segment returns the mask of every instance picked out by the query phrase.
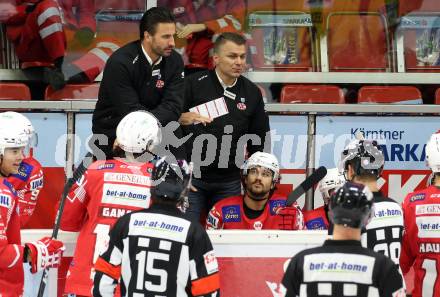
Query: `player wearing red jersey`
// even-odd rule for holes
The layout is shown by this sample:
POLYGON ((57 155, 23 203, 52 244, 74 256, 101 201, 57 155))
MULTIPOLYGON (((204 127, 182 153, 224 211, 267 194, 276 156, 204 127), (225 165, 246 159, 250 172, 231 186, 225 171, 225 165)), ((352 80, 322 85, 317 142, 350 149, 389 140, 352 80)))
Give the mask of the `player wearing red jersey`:
POLYGON ((24 283, 23 262, 30 263, 32 273, 51 267, 56 267, 59 263, 64 246, 60 241, 44 238, 36 242, 21 245, 20 228, 20 221, 18 199, 16 192, 6 178, 11 174, 17 174, 22 161, 24 148, 27 144, 28 140, 28 136, 17 126, 12 126, 0 125, 0 296, 11 297, 22 296, 24 283))
POLYGON ((33 157, 33 147, 36 147, 38 143, 38 136, 32 124, 27 117, 19 113, 11 111, 0 113, 0 122, 6 125, 15 126, 23 131, 28 137, 29 152, 26 155, 22 161, 18 170, 18 173, 12 174, 7 178, 17 192, 19 204, 19 210, 21 227, 24 227, 34 212, 39 194, 43 186, 43 172, 41 164, 33 157))
POLYGON ((440 181, 440 130, 432 135, 425 148, 427 164, 431 169, 434 174, 434 183, 425 189, 408 194, 403 203, 404 221, 405 233, 404 231, 400 263, 403 273, 407 273, 412 266, 415 272, 414 277, 414 289, 412 293, 412 297, 433 297, 438 296, 440 289, 440 181))
POLYGON ((207 219, 207 229, 275 229, 292 230, 303 229, 303 219, 302 214, 299 208, 296 204, 290 207, 286 207, 286 197, 273 197, 272 195, 276 187, 280 180, 279 166, 278 161, 274 155, 262 152, 256 152, 246 161, 241 170, 242 178, 242 183, 245 190, 245 194, 241 196, 236 196, 230 197, 216 203, 209 213, 207 219))
POLYGON ((304 220, 304 224, 307 229, 312 230, 325 230, 329 229, 328 206, 329 201, 331 194, 345 183, 345 179, 343 174, 336 168, 328 169, 326 176, 319 182, 319 189, 321 193, 324 203, 324 205, 318 208, 311 210, 303 210, 304 220))
POLYGON ((80 231, 77 243, 77 248, 67 276, 65 293, 73 293, 79 296, 91 296, 94 272, 93 266, 101 251, 107 247, 109 238, 109 231, 118 218, 131 211, 148 208, 150 204, 151 173, 154 165, 148 161, 149 152, 161 141, 161 131, 157 119, 149 113, 144 111, 135 111, 124 117, 118 125, 116 132, 116 140, 113 149, 115 158, 111 160, 100 160, 91 164, 83 176, 71 189, 67 199, 61 222, 61 229, 68 231, 80 231))

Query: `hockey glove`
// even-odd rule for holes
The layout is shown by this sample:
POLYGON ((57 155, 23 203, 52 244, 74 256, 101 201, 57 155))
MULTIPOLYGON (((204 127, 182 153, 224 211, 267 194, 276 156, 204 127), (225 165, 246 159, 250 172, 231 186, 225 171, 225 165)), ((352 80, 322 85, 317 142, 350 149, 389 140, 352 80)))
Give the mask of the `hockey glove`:
POLYGON ((37 241, 25 244, 25 254, 27 254, 31 267, 31 272, 34 273, 41 271, 47 268, 54 268, 59 266, 61 260, 62 254, 65 249, 64 245, 61 241, 53 239, 49 237, 45 237, 37 241))
POLYGON ((278 208, 276 212, 278 216, 280 216, 279 230, 299 230, 303 229, 303 221, 302 214, 297 207, 292 206, 290 207, 282 207, 278 208))

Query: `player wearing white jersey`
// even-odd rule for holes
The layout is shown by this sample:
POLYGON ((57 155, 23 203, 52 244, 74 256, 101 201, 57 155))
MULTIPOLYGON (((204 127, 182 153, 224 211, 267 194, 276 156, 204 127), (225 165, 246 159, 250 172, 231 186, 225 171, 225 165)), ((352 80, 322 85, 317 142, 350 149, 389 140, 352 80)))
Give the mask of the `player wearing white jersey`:
POLYGON ((396 266, 388 257, 361 246, 360 240, 361 236, 361 229, 369 219, 373 203, 373 196, 368 187, 357 183, 347 182, 331 196, 329 208, 329 217, 334 226, 333 240, 326 240, 323 246, 305 250, 294 256, 289 264, 284 276, 281 289, 286 297, 317 297, 321 296, 338 297, 346 296, 369 297, 375 296, 388 297, 405 297, 405 291, 402 278, 396 266))
POLYGON ((399 204, 391 198, 386 197, 380 192, 377 181, 380 177, 384 166, 384 157, 382 152, 376 141, 364 140, 354 140, 346 147, 342 153, 340 166, 344 173, 347 180, 359 183, 368 187, 373 193, 375 205, 371 219, 362 231, 362 245, 384 254, 392 259, 397 266, 399 262, 403 232, 403 212, 399 204))

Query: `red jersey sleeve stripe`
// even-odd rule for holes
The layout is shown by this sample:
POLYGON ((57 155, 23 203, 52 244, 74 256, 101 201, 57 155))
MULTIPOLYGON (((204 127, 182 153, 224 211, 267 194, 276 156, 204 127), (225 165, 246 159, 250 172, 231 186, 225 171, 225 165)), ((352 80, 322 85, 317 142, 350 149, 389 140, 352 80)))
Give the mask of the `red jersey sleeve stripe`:
POLYGON ((95 270, 99 271, 111 277, 116 280, 117 280, 120 278, 121 272, 121 267, 119 266, 115 266, 109 263, 100 257, 96 262, 95 265, 95 270))
POLYGON ((192 287, 191 291, 193 295, 194 296, 198 296, 205 295, 211 292, 213 292, 219 289, 220 287, 220 280, 219 275, 220 274, 216 273, 199 279, 192 281, 192 287))

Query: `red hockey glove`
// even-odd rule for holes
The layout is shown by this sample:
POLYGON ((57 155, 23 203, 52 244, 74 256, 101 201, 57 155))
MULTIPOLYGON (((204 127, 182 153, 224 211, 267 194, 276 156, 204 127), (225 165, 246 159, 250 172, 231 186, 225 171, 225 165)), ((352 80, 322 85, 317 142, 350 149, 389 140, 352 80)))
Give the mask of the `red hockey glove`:
POLYGON ((54 268, 59 266, 61 260, 62 254, 65 249, 64 244, 60 241, 53 239, 49 237, 45 237, 35 242, 26 243, 24 248, 28 250, 29 260, 31 267, 31 272, 34 273, 43 270, 47 268, 54 268))
POLYGON ((296 207, 294 206, 290 206, 292 207, 282 207, 278 208, 276 212, 278 216, 282 217, 281 218, 279 226, 280 231, 281 230, 299 230, 303 229, 304 224, 303 223, 303 219, 301 211, 296 207))

